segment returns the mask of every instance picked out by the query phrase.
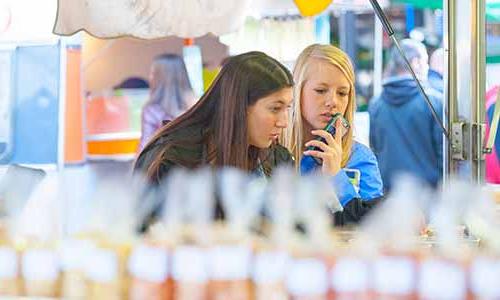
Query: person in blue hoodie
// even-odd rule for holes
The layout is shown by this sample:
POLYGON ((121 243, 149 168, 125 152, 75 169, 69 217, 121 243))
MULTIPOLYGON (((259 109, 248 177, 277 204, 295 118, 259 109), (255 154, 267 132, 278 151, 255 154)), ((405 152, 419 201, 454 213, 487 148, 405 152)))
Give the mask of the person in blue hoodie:
MULTIPOLYGON (((393 48, 391 52, 390 61, 385 72, 388 76, 384 82, 381 95, 374 97, 370 102, 369 108, 370 120, 370 145, 376 155, 380 168, 386 191, 390 191, 399 173, 406 173, 421 179, 435 188, 442 178, 443 166, 443 136, 439 124, 434 120, 430 110, 416 83, 407 70, 397 49, 393 48)), ((406 39, 401 42, 401 46, 428 95, 434 108, 439 116, 443 115, 442 95, 434 89, 428 86, 427 80, 428 68, 428 57, 425 46, 421 43, 410 39, 406 39)))
POLYGON ((355 78, 353 66, 347 54, 338 48, 331 45, 323 45, 315 44, 304 49, 298 58, 293 73, 295 85, 294 90, 294 102, 289 119, 289 124, 283 135, 283 145, 287 147, 297 161, 296 168, 303 175, 318 171, 330 177, 344 211, 335 213, 334 218, 335 225, 340 226, 357 223, 374 207, 379 203, 383 196, 383 185, 375 156, 368 147, 354 141, 352 124, 356 109, 355 84, 355 78), (343 130, 341 122, 337 119, 335 135, 323 130, 335 113, 339 113, 352 125, 347 131, 343 130), (308 146, 317 146, 322 151, 307 151, 308 146), (324 141, 315 140, 320 136, 324 141))

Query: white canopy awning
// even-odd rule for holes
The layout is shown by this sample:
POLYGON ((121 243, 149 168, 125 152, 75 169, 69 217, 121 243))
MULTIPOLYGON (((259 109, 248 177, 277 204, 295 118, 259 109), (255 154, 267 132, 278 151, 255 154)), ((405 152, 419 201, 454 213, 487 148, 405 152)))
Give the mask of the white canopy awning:
MULTIPOLYGON (((314 15, 320 13, 329 6, 330 8, 365 9, 370 8, 369 0, 224 0, 58 0, 59 4, 54 32, 60 35, 70 35, 81 30, 85 30, 95 36, 103 38, 118 37, 125 35, 148 39, 175 36, 186 38, 193 38, 212 33, 218 36, 236 31, 241 27, 248 15, 258 16, 301 13, 307 15, 314 15)), ((387 0, 378 0, 382 6, 386 6, 387 0)))
POLYGON ((186 38, 192 38, 211 33, 219 35, 231 32, 239 28, 243 23, 248 12, 248 8, 251 0, 60 0, 54 32, 61 35, 70 35, 80 30, 85 30, 95 36, 103 38, 117 37, 127 35, 146 39, 159 38, 171 35, 186 38))

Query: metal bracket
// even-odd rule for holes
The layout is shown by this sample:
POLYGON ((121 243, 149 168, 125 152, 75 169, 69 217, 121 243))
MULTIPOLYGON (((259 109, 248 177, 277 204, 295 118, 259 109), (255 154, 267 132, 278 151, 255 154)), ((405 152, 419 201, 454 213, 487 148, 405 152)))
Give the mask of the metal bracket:
POLYGON ((477 161, 481 161, 485 160, 485 154, 483 150, 484 138, 485 140, 486 132, 486 124, 482 123, 476 123, 472 124, 472 140, 474 141, 472 144, 473 160, 477 161))
POLYGON ((497 134, 500 118, 500 89, 498 89, 497 98, 495 104, 492 104, 496 107, 494 107, 493 116, 489 122, 490 126, 489 136, 486 138, 485 136, 486 142, 486 144, 483 150, 484 155, 485 154, 491 154, 492 152, 497 134))
POLYGON ((452 160, 460 160, 462 161, 467 159, 466 147, 465 146, 465 141, 467 126, 466 122, 459 121, 461 122, 456 122, 452 124, 451 146, 452 150, 452 160))

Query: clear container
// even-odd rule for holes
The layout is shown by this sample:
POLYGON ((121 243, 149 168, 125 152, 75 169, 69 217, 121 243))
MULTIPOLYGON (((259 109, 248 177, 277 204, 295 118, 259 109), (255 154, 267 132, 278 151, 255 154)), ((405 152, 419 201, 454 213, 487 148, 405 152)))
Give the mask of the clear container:
POLYGON ((375 297, 382 300, 393 300, 391 299, 408 300, 415 299, 417 295, 416 293, 417 271, 417 262, 415 257, 402 255, 382 255, 375 258, 372 262, 372 269, 373 281, 372 285, 375 297))
POLYGON ((16 250, 10 247, 2 246, 4 247, 0 247, 0 296, 16 296, 20 295, 20 285, 19 272, 18 268, 19 264, 18 256, 16 250))
POLYGON ((172 282, 169 278, 169 257, 166 249, 142 244, 134 248, 128 262, 128 268, 131 278, 129 293, 129 300, 140 300, 144 299, 155 300, 168 300, 172 299, 172 282))
POLYGON ((208 257, 206 249, 200 247, 183 245, 175 248, 173 253, 172 260, 173 296, 173 300, 205 300, 208 296, 208 257))
POLYGON ((329 280, 331 288, 336 299, 369 299, 369 263, 364 259, 353 256, 338 256, 336 259, 332 267, 329 280))
POLYGON ((251 262, 252 252, 251 248, 245 245, 218 245, 211 248, 208 253, 209 273, 210 278, 209 285, 208 299, 213 300, 248 300, 253 299, 252 290, 252 285, 250 277, 251 271, 251 262))
POLYGON ((431 256, 420 261, 419 266, 419 277, 417 287, 420 299, 451 299, 458 300, 467 298, 467 277, 466 270, 463 264, 457 261, 436 256, 431 256))
POLYGON ((81 299, 87 297, 87 284, 85 274, 86 262, 90 260, 91 252, 95 249, 95 245, 91 241, 75 239, 71 239, 65 240, 61 243, 60 249, 62 273, 62 286, 61 291, 62 297, 72 299, 81 299))
POLYGON ((88 289, 87 294, 89 299, 104 300, 123 299, 124 297, 122 285, 122 281, 120 277, 119 266, 119 260, 117 254, 111 250, 103 249, 95 249, 92 253, 86 267, 85 271, 88 282, 88 289))
POLYGON ((60 293, 59 262, 57 253, 49 249, 28 249, 23 253, 22 260, 22 277, 24 281, 24 295, 31 297, 58 297, 60 293))
POLYGON ((328 268, 324 261, 318 258, 312 257, 302 257, 298 258, 294 258, 291 263, 290 268, 287 275, 286 282, 287 289, 291 298, 289 299, 298 300, 326 300, 328 297, 328 268))
POLYGON ((289 299, 285 283, 286 272, 290 262, 290 258, 287 253, 278 251, 262 251, 257 253, 253 261, 253 267, 252 278, 254 285, 255 300, 264 300, 268 299, 285 300, 289 299))

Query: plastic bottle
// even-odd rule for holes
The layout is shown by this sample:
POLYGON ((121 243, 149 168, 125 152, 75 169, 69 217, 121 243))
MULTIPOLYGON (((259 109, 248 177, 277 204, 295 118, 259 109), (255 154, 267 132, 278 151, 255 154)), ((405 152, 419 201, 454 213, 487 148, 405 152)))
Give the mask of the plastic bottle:
POLYGON ((96 246, 89 240, 78 239, 74 239, 64 240, 60 246, 60 250, 62 274, 62 297, 69 299, 81 299, 87 297, 87 284, 85 274, 86 263, 89 261, 91 252, 96 246))
POLYGON ((11 247, 5 246, 1 246, 0 249, 0 296, 16 296, 20 295, 19 262, 18 255, 15 249, 11 247))
POLYGON ((123 293, 122 281, 120 277, 119 259, 117 254, 113 251, 108 249, 98 248, 91 252, 93 253, 89 257, 89 259, 86 263, 86 277, 88 281, 88 290, 87 294, 89 299, 102 300, 115 300, 123 299, 125 295, 123 293))
POLYGON ((132 252, 128 262, 128 270, 131 277, 129 295, 129 300, 140 300, 144 299, 155 300, 168 300, 172 299, 172 283, 169 279, 169 257, 167 249, 144 244, 140 244, 135 247, 132 252))
POLYGON ((43 249, 31 248, 24 251, 22 258, 22 275, 24 282, 24 294, 29 297, 58 297, 60 293, 59 262, 57 253, 51 249, 43 249))

